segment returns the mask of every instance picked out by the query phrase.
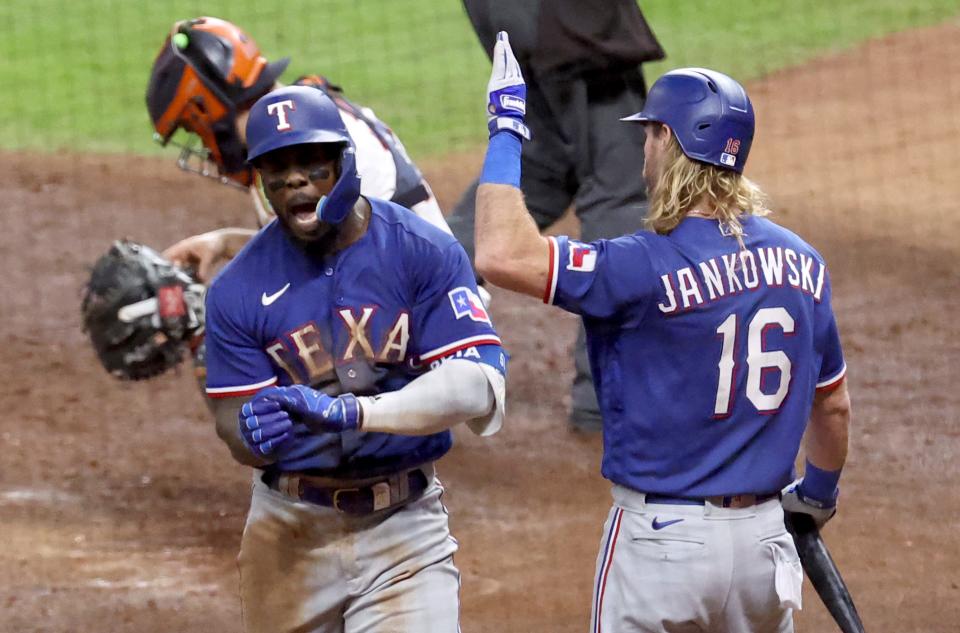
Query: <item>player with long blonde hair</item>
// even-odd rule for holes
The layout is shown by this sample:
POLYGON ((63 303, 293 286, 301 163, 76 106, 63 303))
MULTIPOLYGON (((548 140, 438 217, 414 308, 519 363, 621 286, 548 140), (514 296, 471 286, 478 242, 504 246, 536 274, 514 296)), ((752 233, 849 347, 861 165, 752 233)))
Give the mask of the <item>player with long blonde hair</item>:
POLYGON ((683 68, 664 74, 651 88, 644 110, 623 120, 642 123, 645 130, 643 178, 652 200, 647 231, 585 243, 562 236, 541 237, 527 213, 519 186, 525 85, 504 32, 498 41, 488 93, 491 137, 477 195, 477 269, 493 284, 531 295, 582 317, 603 421, 604 447, 602 475, 611 481, 613 499, 597 557, 592 633, 690 630, 791 633, 793 611, 800 608, 802 573, 795 545, 784 525, 784 510, 807 514, 820 526, 835 514, 840 475, 846 459, 850 404, 845 381, 846 367, 831 301, 829 276, 824 258, 800 237, 770 221, 761 190, 742 174, 754 136, 754 111, 745 89, 731 77, 705 68, 683 68), (803 479, 795 479, 794 462, 805 435, 806 464, 803 479))
POLYGON ((766 196, 759 187, 743 174, 706 163, 693 160, 686 156, 677 138, 665 124, 648 122, 644 126, 651 142, 663 145, 662 154, 656 158, 660 167, 655 182, 648 182, 648 189, 652 192, 649 210, 645 223, 646 228, 660 234, 669 234, 689 212, 702 217, 708 210, 742 243, 743 227, 740 221, 742 215, 766 216, 770 213, 766 196))

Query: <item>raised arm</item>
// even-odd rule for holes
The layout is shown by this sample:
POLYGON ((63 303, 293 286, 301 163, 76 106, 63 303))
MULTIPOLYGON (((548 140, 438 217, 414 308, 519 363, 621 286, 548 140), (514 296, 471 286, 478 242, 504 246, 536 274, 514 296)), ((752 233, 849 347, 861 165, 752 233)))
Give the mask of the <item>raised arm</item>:
POLYGON ((526 88, 519 66, 511 49, 506 32, 499 32, 494 50, 492 74, 488 86, 488 125, 490 139, 477 193, 476 244, 476 268, 481 275, 497 286, 541 298, 548 280, 550 262, 548 241, 539 232, 525 205, 520 188, 520 160, 522 139, 530 139, 530 134, 524 123, 526 88))

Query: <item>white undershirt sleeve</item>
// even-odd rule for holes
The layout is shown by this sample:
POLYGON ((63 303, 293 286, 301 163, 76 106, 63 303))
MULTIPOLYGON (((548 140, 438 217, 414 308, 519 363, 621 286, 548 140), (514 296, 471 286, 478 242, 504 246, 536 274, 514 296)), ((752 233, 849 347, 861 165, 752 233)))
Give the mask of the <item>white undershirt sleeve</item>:
POLYGON ((361 431, 410 435, 425 435, 439 432, 465 421, 474 433, 484 436, 493 434, 501 427, 505 409, 505 379, 497 370, 484 364, 462 359, 451 359, 409 383, 400 390, 369 397, 358 397, 363 413, 361 431))
POLYGON ((342 110, 340 114, 356 148, 356 167, 361 179, 361 194, 368 197, 390 200, 396 192, 397 169, 392 153, 384 145, 365 122, 342 110))
POLYGON ((441 209, 438 202, 429 189, 427 183, 423 180, 423 184, 430 192, 430 197, 426 200, 420 202, 413 205, 411 209, 415 214, 447 233, 452 235, 452 231, 449 226, 441 209))

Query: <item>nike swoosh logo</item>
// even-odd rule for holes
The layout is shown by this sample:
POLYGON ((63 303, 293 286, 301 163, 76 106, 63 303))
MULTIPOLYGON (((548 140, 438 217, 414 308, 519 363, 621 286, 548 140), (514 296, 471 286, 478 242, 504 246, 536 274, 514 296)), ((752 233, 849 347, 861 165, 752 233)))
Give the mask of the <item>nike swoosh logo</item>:
POLYGON ((659 522, 657 517, 655 517, 652 522, 652 526, 654 530, 660 530, 667 527, 678 523, 683 521, 685 519, 678 519, 660 522, 659 522))
POLYGON ((266 292, 263 293, 261 299, 263 306, 268 306, 275 302, 291 285, 289 282, 286 285, 276 292, 270 295, 267 295, 266 292))

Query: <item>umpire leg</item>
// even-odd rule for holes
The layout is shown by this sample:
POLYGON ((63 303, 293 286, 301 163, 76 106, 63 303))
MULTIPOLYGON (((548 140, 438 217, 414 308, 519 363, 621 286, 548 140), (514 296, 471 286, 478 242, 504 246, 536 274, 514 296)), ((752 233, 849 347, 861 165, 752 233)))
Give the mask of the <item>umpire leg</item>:
MULTIPOLYGON (((586 131, 582 136, 581 159, 576 166, 581 184, 574 203, 581 223, 581 239, 586 242, 634 233, 641 228, 647 210, 645 185, 642 178, 644 136, 640 126, 632 126, 618 120, 642 109, 645 92, 642 76, 638 70, 626 74, 592 78, 585 82, 586 102, 583 111, 570 113, 585 120, 586 131)), ((587 432, 600 430, 602 421, 586 350, 584 329, 581 323, 574 353, 576 373, 573 385, 571 423, 574 429, 587 432)))

